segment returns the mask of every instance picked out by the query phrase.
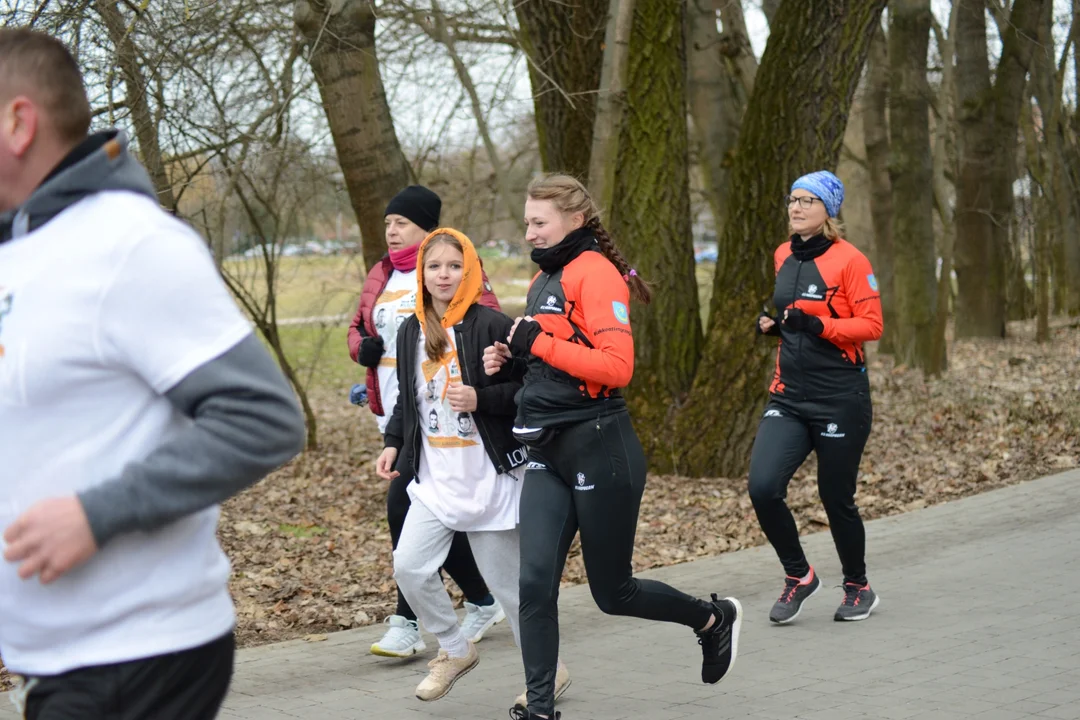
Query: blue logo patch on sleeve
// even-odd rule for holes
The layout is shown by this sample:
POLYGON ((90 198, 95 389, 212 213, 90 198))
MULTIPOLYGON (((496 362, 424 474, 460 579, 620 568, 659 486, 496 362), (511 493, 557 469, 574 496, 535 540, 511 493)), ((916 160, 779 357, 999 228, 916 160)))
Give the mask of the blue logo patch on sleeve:
POLYGON ((613 311, 616 319, 623 324, 629 324, 629 313, 626 305, 617 301, 613 301, 613 311))
POLYGON ((879 289, 878 283, 874 274, 872 273, 867 276, 867 278, 870 288, 874 291, 878 291, 879 289))

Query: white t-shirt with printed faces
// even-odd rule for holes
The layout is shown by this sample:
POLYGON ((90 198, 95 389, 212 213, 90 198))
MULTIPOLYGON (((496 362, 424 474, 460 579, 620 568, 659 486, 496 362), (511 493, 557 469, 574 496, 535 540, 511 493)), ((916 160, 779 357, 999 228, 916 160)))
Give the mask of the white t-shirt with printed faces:
MULTIPOLYGON (((141 460, 191 423, 163 395, 196 369, 219 356, 250 335, 250 325, 228 293, 201 238, 146 197, 128 192, 105 192, 81 200, 32 233, 0 245, 0 533, 35 502, 46 498, 68 496, 117 478, 129 463, 141 460)), ((0 560, 0 651, 10 671, 45 676, 78 667, 126 661, 189 649, 223 636, 234 626, 234 613, 227 587, 230 566, 215 537, 219 509, 214 506, 154 531, 118 535, 83 565, 50 584, 18 578, 16 564, 0 560)))
MULTIPOLYGON (((424 348, 425 337, 421 331, 417 356, 416 393, 422 441, 422 454, 419 465, 418 482, 414 481, 407 487, 411 498, 422 503, 447 527, 457 531, 493 531, 514 529, 518 525, 522 471, 516 470, 509 474, 499 474, 489 458, 472 414, 454 412, 447 397, 447 386, 463 382, 456 350, 449 349, 438 363, 429 360, 424 348)), ((456 348, 453 329, 447 329, 451 348, 456 348)))
POLYGON ((377 371, 379 380, 380 398, 384 414, 376 417, 380 432, 384 433, 397 401, 399 391, 397 373, 397 333, 404 321, 415 313, 417 289, 417 271, 403 272, 393 270, 384 291, 377 299, 372 312, 373 322, 377 331, 384 342, 384 353, 377 371))

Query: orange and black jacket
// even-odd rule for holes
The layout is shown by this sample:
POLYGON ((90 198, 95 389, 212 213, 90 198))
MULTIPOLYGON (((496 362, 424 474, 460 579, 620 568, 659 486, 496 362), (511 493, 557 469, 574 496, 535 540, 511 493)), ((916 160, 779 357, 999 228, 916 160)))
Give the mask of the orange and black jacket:
POLYGON ((517 426, 527 428, 554 428, 625 410, 625 402, 620 391, 632 378, 634 366, 634 348, 629 316, 629 288, 616 267, 602 254, 590 230, 583 228, 570 233, 558 246, 533 252, 533 258, 542 267, 529 288, 525 315, 533 318, 535 322, 523 322, 515 333, 511 348, 516 358, 524 358, 527 364, 523 388, 519 394, 517 426))
POLYGON ((879 339, 882 332, 882 315, 880 295, 871 264, 863 253, 843 239, 832 241, 820 235, 803 241, 796 238, 775 250, 776 281, 773 302, 778 311, 777 320, 782 319, 785 310, 796 308, 819 319, 823 328, 819 335, 812 332, 797 332, 778 322, 780 339, 777 351, 775 372, 770 388, 770 393, 793 399, 816 399, 869 390, 862 343, 879 339))

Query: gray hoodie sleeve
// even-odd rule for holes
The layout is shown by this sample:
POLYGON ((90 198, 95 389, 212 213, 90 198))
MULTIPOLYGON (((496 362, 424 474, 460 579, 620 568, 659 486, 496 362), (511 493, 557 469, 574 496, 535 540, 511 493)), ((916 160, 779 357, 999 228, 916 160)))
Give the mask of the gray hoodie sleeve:
POLYGON ((227 352, 193 371, 165 394, 177 410, 194 421, 188 427, 139 462, 129 464, 119 477, 78 494, 99 549, 119 534, 153 530, 225 500, 252 485, 301 451, 305 440, 304 419, 291 388, 279 368, 254 335, 250 335, 227 352))

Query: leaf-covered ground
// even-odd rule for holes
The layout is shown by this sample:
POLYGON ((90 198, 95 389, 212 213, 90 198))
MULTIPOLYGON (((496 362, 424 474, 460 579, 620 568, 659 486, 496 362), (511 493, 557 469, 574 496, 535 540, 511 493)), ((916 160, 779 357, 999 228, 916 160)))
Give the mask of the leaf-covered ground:
MULTIPOLYGON (((893 366, 888 357, 870 355, 875 423, 862 464, 858 500, 866 519, 899 513, 1064 470, 1080 464, 1080 324, 1058 322, 1051 343, 1035 345, 1030 323, 1010 326, 1011 339, 1003 342, 962 341, 951 344, 950 371, 940 379, 924 380, 920 373, 893 366)), ((378 622, 390 611, 393 594, 389 535, 385 519, 385 483, 371 471, 381 443, 368 410, 349 406, 343 389, 313 395, 319 409, 321 449, 299 459, 224 506, 219 537, 233 562, 232 590, 238 609, 240 643, 251 645, 323 633, 378 622)), ((745 479, 652 476, 642 506, 634 567, 640 569, 672 564, 763 543, 745 488, 745 479)), ((814 460, 810 459, 797 475, 789 490, 789 502, 804 533, 824 529, 828 523, 816 497, 814 460)), ((566 569, 564 583, 584 582, 584 569, 575 545, 566 569)), ((0 689, 6 685, 6 675, 0 667, 0 689)))
MULTIPOLYGON (((903 512, 1071 468, 1080 463, 1080 372, 1080 329, 1060 323, 1050 344, 1035 345, 1029 324, 1010 327, 1014 338, 1003 342, 954 342, 949 372, 941 379, 924 380, 920 373, 894 367, 886 356, 871 357, 871 376, 875 414, 873 431, 862 463, 858 501, 866 519, 903 512)), ((385 519, 385 483, 371 472, 379 438, 367 411, 346 405, 343 393, 319 398, 322 450, 302 458, 226 505, 221 524, 221 539, 235 566, 232 587, 239 611, 239 638, 245 646, 379 622, 392 606, 390 539, 385 519)), ((653 476, 642 505, 635 566, 639 569, 667 565, 763 543, 742 479, 653 476)), ((816 497, 814 459, 809 460, 792 483, 788 500, 804 532, 824 529, 828 523, 816 497)), ((566 584, 585 581, 584 569, 575 546, 564 577, 566 584)))

